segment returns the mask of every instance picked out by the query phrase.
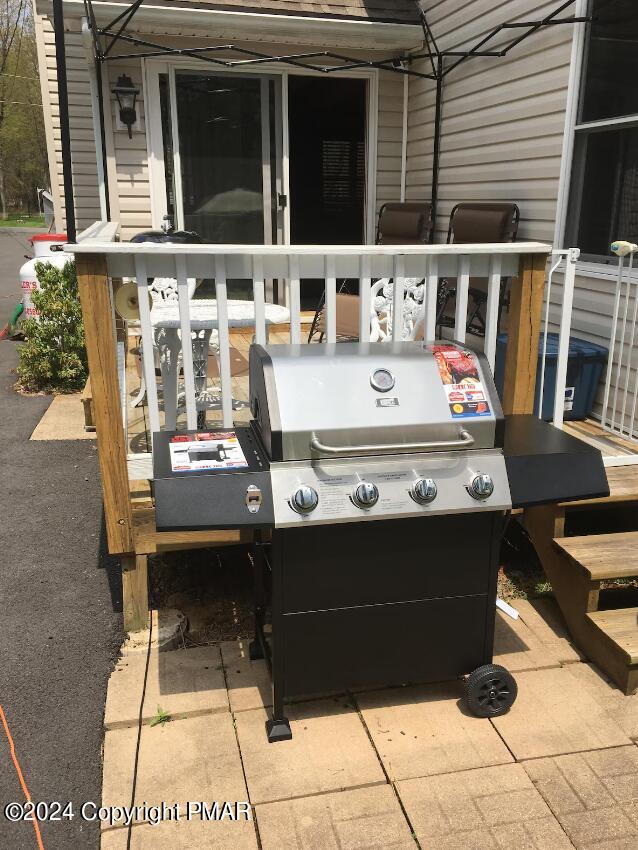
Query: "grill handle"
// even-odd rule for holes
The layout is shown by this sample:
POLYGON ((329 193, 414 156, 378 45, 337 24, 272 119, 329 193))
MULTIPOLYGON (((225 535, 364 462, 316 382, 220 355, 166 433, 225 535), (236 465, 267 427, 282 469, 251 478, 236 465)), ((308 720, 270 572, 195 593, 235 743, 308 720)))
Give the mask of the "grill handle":
POLYGON ((357 454, 357 455, 390 453, 394 454, 426 451, 459 450, 471 447, 475 441, 473 436, 462 427, 459 431, 459 438, 455 440, 432 441, 408 443, 349 446, 342 447, 327 445, 321 442, 317 434, 313 433, 310 442, 310 448, 323 454, 336 455, 357 454))

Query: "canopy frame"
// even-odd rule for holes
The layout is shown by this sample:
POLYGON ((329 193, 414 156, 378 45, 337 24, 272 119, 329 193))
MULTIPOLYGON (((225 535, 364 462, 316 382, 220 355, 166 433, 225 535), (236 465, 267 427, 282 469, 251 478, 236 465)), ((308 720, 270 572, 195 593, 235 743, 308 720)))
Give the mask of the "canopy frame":
MULTIPOLYGON (((191 48, 159 43, 130 32, 130 25, 145 0, 135 0, 105 26, 99 26, 96 19, 93 0, 83 0, 88 23, 91 33, 97 74, 102 156, 106 163, 106 147, 104 135, 104 108, 102 86, 102 63, 162 56, 180 56, 198 60, 222 68, 252 67, 264 63, 277 63, 327 75, 363 68, 373 68, 410 77, 431 80, 436 83, 436 91, 431 200, 433 220, 436 216, 438 201, 444 80, 461 65, 469 60, 488 57, 503 58, 526 39, 549 27, 591 22, 592 16, 561 16, 578 0, 565 0, 551 12, 539 20, 502 22, 468 48, 440 49, 421 3, 415 0, 423 33, 424 48, 418 52, 403 52, 377 59, 363 59, 327 50, 280 55, 252 50, 237 44, 209 45, 191 48), (516 30, 516 35, 508 42, 495 48, 490 46, 498 34, 516 30), (413 63, 421 59, 429 60, 429 72, 414 69, 413 63), (129 52, 114 52, 114 48, 123 44, 133 46, 129 52)), ((72 187, 72 171, 64 32, 63 0, 53 0, 57 71, 60 100, 61 144, 68 238, 71 243, 76 241, 75 211, 72 187)), ((107 217, 110 219, 107 187, 107 217)), ((607 0, 606 6, 616 0, 607 0)))

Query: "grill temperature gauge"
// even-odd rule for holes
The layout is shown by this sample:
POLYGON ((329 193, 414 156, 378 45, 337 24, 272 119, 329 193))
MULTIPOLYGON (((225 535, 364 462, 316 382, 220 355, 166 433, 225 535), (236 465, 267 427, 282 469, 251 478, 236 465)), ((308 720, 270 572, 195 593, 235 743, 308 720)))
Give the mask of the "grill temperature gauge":
POLYGON ((379 496, 378 489, 375 484, 368 482, 361 482, 355 489, 353 493, 353 500, 356 505, 361 508, 368 508, 374 506, 378 500, 379 496))
POLYGON ((426 504, 433 501, 437 495, 437 486, 434 480, 430 478, 418 478, 413 484, 410 493, 413 499, 420 504, 426 504))
POLYGON ((291 507, 297 512, 301 514, 306 514, 311 512, 317 507, 319 500, 318 494, 315 489, 307 485, 301 485, 294 493, 291 498, 290 503, 291 507))

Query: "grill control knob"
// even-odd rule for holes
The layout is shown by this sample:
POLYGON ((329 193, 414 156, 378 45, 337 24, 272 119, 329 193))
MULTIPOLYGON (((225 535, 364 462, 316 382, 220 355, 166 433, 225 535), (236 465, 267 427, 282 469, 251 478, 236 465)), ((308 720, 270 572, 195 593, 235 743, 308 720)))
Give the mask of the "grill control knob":
POLYGON ((414 500, 420 504, 426 504, 431 502, 437 497, 437 486, 435 481, 430 478, 418 478, 413 484, 411 490, 411 494, 414 500))
POLYGON ((361 482, 354 491, 353 496, 353 500, 356 505, 361 508, 368 508, 374 506, 378 500, 379 496, 378 488, 373 483, 367 482, 361 482))
POLYGON ((292 508, 300 514, 306 514, 311 512, 317 507, 319 500, 316 490, 310 486, 306 485, 302 485, 294 492, 290 503, 292 508))
POLYGON ((494 485, 491 476, 486 473, 477 473, 472 479, 467 489, 470 495, 477 500, 484 500, 491 496, 494 490, 494 485))

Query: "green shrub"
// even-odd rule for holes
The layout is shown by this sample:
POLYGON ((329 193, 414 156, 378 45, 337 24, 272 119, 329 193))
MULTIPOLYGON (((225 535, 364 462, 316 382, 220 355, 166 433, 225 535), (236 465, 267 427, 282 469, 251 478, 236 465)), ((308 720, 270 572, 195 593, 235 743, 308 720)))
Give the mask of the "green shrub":
POLYGON ((27 319, 20 325, 26 340, 19 350, 18 387, 29 392, 69 393, 81 390, 87 379, 87 362, 84 331, 74 262, 67 262, 62 270, 48 263, 38 262, 36 266, 36 273, 40 289, 32 292, 32 300, 40 314, 39 319, 27 319))

